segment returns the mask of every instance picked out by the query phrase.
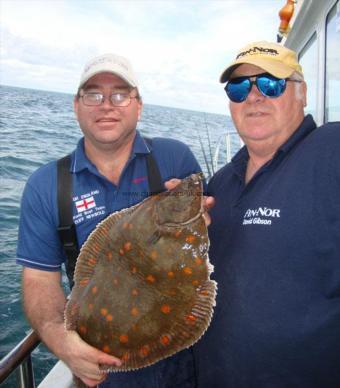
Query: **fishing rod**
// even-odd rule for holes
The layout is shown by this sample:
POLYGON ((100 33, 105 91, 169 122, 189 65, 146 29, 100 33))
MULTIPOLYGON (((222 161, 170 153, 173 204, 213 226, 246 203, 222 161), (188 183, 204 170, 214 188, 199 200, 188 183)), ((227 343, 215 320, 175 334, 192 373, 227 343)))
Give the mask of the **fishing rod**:
POLYGON ((208 141, 208 145, 210 157, 210 161, 213 175, 215 173, 214 168, 213 158, 211 146, 210 137, 210 132, 207 123, 206 119, 206 115, 204 111, 204 119, 206 130, 208 141))
POLYGON ((210 179, 212 175, 211 172, 207 158, 203 144, 202 139, 200 135, 198 128, 196 131, 197 133, 201 148, 201 149, 204 159, 208 173, 208 180, 210 179))

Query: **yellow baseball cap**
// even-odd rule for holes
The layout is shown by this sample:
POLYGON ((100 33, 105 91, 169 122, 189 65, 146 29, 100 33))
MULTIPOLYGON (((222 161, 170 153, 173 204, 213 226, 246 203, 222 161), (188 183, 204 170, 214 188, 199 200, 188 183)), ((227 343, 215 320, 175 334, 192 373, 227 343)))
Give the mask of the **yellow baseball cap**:
POLYGON ((250 64, 258 66, 267 72, 278 78, 287 78, 291 76, 294 71, 298 72, 303 78, 302 68, 298 62, 296 52, 279 44, 263 41, 253 43, 249 44, 240 50, 236 57, 236 59, 225 69, 220 77, 220 82, 224 83, 228 81, 233 71, 241 64, 250 64))

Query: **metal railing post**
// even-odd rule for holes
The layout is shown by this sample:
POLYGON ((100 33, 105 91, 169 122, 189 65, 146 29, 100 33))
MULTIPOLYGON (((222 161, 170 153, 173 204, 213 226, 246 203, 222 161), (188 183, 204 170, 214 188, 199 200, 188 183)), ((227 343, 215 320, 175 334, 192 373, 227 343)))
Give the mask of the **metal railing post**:
POLYGON ((32 363, 31 354, 35 348, 39 345, 40 341, 38 336, 35 332, 31 331, 21 342, 16 345, 14 349, 7 354, 4 358, 0 360, 0 385, 12 372, 16 371, 17 375, 17 386, 20 388, 35 388, 34 376, 32 363))
POLYGON ((20 365, 17 369, 17 384, 18 388, 35 388, 34 374, 31 357, 30 358, 30 354, 20 365))

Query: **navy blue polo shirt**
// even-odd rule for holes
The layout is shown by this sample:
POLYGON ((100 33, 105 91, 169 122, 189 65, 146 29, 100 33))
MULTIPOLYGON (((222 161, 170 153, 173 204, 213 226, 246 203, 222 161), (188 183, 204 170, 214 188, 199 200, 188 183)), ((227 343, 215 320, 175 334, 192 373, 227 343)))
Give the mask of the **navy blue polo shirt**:
MULTIPOLYGON (((73 176, 73 218, 76 228, 79 245, 80 247, 97 224, 111 213, 131 206, 138 203, 147 197, 149 193, 147 170, 145 155, 152 151, 154 157, 157 163, 163 182, 173 178, 183 178, 201 170, 195 158, 189 148, 184 144, 176 140, 161 138, 154 138, 151 146, 147 144, 138 132, 137 132, 130 157, 122 173, 118 186, 115 185, 102 175, 86 156, 84 150, 84 138, 81 139, 72 155, 71 171, 73 176)), ((59 224, 57 202, 57 163, 53 161, 41 167, 31 175, 25 187, 22 199, 17 252, 17 263, 33 268, 50 271, 58 271, 66 258, 57 232, 57 228, 59 224)))
POLYGON ((340 123, 330 123, 317 129, 311 116, 306 116, 302 124, 286 143, 279 149, 271 161, 264 165, 245 186, 244 182, 248 155, 246 148, 241 149, 229 164, 220 170, 209 183, 208 192, 216 198, 216 206, 211 210, 212 223, 209 229, 210 241, 210 259, 215 267, 212 277, 218 281, 217 304, 212 324, 203 338, 194 348, 197 364, 199 387, 248 388, 279 387, 340 387, 340 123))

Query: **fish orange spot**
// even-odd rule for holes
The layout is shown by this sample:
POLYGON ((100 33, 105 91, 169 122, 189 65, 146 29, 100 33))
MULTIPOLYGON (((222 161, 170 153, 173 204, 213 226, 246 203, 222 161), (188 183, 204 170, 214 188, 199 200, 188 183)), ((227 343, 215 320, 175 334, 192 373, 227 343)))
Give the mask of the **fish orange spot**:
POLYGON ((111 253, 110 251, 106 253, 106 256, 108 260, 112 260, 113 256, 112 251, 111 253))
POLYGON ((182 232, 180 230, 176 231, 175 236, 175 237, 179 237, 180 236, 182 232))
POLYGON ((139 314, 139 310, 135 307, 134 306, 131 310, 131 315, 136 316, 139 314))
POLYGON ((138 290, 136 289, 132 289, 131 293, 133 296, 137 296, 138 294, 138 290))
POLYGON ((167 274, 169 278, 173 278, 174 276, 174 272, 170 271, 171 272, 167 272, 169 273, 167 274))
POLYGON ((195 263, 198 265, 201 265, 203 261, 202 258, 198 257, 195 259, 195 263))
POLYGON ((113 316, 110 314, 109 313, 106 317, 106 319, 109 323, 110 322, 113 320, 113 316))
POLYGON ((141 347, 140 350, 140 355, 143 357, 149 356, 148 355, 150 352, 150 347, 147 345, 145 345, 141 347))
POLYGON ((84 326, 80 326, 79 330, 81 334, 86 334, 87 330, 88 329, 84 326))
POLYGON ((170 313, 171 309, 169 305, 165 304, 161 306, 161 311, 165 314, 166 314, 170 313))
POLYGON ((97 260, 93 258, 89 258, 91 259, 88 259, 88 265, 93 266, 95 266, 97 264, 97 260))
POLYGON ((150 283, 154 283, 156 279, 155 278, 153 275, 149 274, 146 278, 146 280, 150 283))
POLYGON ((187 321, 192 323, 196 321, 197 319, 197 317, 193 316, 195 315, 190 314, 186 316, 186 319, 187 321))
POLYGON ((126 334, 122 334, 121 336, 120 334, 119 341, 122 343, 127 343, 128 341, 128 336, 126 334))
POLYGON ((105 308, 101 308, 100 311, 101 315, 106 316, 108 314, 108 310, 105 308))
POLYGON ((131 241, 130 243, 129 241, 125 243, 124 245, 124 249, 125 251, 129 251, 133 248, 132 247, 131 241))
POLYGON ((108 345, 104 345, 102 348, 102 349, 105 353, 109 353, 110 351, 110 347, 108 345))
POLYGON ((166 345, 168 345, 170 343, 170 339, 169 336, 165 335, 161 336, 160 340, 161 344, 166 345))
POLYGON ((83 278, 85 279, 81 279, 79 282, 80 285, 83 286, 88 284, 89 280, 89 278, 83 278))
POLYGON ((129 223, 128 222, 124 222, 123 225, 123 229, 128 229, 129 227, 129 223))
POLYGON ((194 235, 190 235, 186 237, 186 242, 191 244, 192 243, 196 240, 196 237, 194 235))
POLYGON ((192 283, 194 286, 198 286, 199 285, 199 281, 197 280, 193 280, 192 283))
POLYGON ((122 257, 123 256, 125 252, 124 251, 122 248, 120 250, 119 248, 119 253, 122 257))
POLYGON ((96 294, 98 290, 97 286, 93 286, 91 290, 92 294, 96 294))
POLYGON ((203 290, 199 293, 204 296, 208 296, 209 294, 210 293, 206 290, 203 290))
POLYGON ((158 255, 157 251, 153 250, 150 254, 150 255, 153 260, 157 259, 158 255))
POLYGON ((131 273, 136 273, 137 272, 137 268, 135 267, 133 267, 131 271, 133 272, 131 273))
POLYGON ((191 275, 192 273, 192 269, 189 267, 184 267, 183 272, 187 275, 191 275))

